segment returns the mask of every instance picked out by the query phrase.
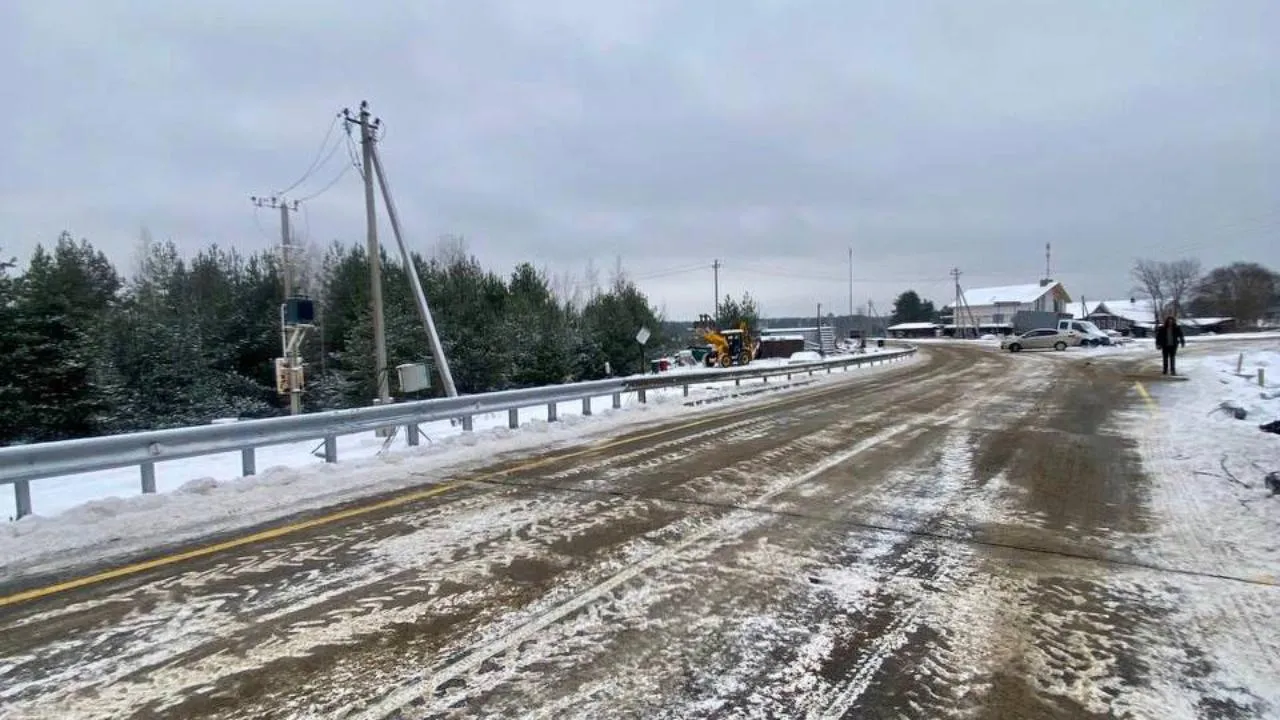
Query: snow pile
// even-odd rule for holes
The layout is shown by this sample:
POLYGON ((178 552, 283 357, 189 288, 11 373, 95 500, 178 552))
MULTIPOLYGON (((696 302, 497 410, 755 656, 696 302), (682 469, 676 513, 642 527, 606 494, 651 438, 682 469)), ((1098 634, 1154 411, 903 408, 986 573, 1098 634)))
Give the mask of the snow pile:
MULTIPOLYGON (((520 430, 506 428, 506 412, 475 417, 474 432, 465 433, 446 422, 424 425, 427 436, 419 447, 405 447, 402 441, 381 454, 382 442, 369 433, 340 438, 339 464, 328 464, 310 454, 311 444, 259 449, 259 475, 239 478, 239 453, 160 463, 157 468, 158 495, 140 495, 137 467, 32 482, 34 515, 0 525, 0 580, 123 556, 259 524, 364 497, 435 484, 487 465, 503 454, 562 449, 622 430, 668 421, 686 413, 706 413, 705 407, 690 407, 680 387, 648 391, 646 405, 628 396, 621 411, 610 410, 608 396, 597 400, 593 418, 580 415, 581 402, 562 403, 556 424, 535 417, 546 408, 522 409, 520 430), (48 517, 55 499, 60 500, 62 513, 48 517)), ((776 397, 774 393, 755 394, 759 388, 727 381, 690 386, 690 400, 718 397, 731 404, 764 403, 776 397)), ((891 364, 805 379, 806 383, 837 383, 846 378, 882 372, 899 364, 891 364)), ((775 390, 788 386, 775 382, 768 386, 775 390)), ((5 510, 12 514, 11 492, 5 510)))
POLYGON ((1216 385, 1215 392, 1208 393, 1219 399, 1217 406, 1228 405, 1244 409, 1247 413, 1246 421, 1253 426, 1280 418, 1280 342, 1275 347, 1227 355, 1213 355, 1202 361, 1197 377, 1207 379, 1211 374, 1216 385), (1258 384, 1261 371, 1264 384, 1258 384))
POLYGON ((1266 332, 1242 333, 1228 333, 1218 334, 1208 333, 1197 335, 1188 335, 1186 339, 1188 343, 1202 343, 1225 342, 1240 340, 1261 340, 1263 339, 1280 341, 1280 332, 1270 331, 1266 332))

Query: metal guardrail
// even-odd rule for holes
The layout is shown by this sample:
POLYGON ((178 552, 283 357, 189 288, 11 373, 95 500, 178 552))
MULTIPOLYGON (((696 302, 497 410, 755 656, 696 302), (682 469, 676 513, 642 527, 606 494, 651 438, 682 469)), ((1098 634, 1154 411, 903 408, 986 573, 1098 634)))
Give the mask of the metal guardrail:
POLYGON ((592 414, 592 399, 611 394, 613 409, 620 409, 622 394, 634 392, 645 403, 647 390, 682 387, 686 397, 692 384, 743 380, 807 374, 898 361, 917 352, 913 346, 905 349, 866 355, 837 356, 823 361, 791 365, 757 366, 629 377, 523 389, 290 416, 0 448, 0 485, 13 484, 18 518, 32 513, 30 482, 39 479, 132 466, 140 467, 142 493, 156 493, 155 463, 203 455, 241 452, 243 476, 256 474, 255 448, 319 439, 323 440, 325 462, 338 462, 336 437, 404 425, 409 446, 419 445, 419 423, 460 418, 464 431, 472 430, 472 417, 507 410, 509 428, 518 428, 518 410, 546 404, 549 421, 556 421, 559 403, 581 400, 583 415, 592 414))

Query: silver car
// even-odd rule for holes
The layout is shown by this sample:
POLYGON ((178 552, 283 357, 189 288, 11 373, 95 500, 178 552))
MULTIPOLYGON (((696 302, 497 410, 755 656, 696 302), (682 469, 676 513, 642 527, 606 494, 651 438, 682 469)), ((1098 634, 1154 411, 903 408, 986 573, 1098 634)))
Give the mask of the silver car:
POLYGON ((1050 349, 1064 352, 1068 346, 1079 344, 1079 333, 1073 331, 1062 331, 1050 328, 1032 330, 1021 335, 1005 339, 1001 344, 1001 348, 1014 352, 1019 352, 1023 350, 1050 349))

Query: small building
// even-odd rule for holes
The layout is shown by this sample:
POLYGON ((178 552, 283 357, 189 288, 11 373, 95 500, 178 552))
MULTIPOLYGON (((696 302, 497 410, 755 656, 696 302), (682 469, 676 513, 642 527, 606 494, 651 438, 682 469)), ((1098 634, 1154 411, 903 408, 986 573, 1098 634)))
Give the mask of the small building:
MULTIPOLYGON (((1083 317, 1104 330, 1113 330, 1135 337, 1146 337, 1152 334, 1162 313, 1158 313, 1154 302, 1148 298, 1131 298, 1118 300, 1104 300, 1086 307, 1087 314, 1083 317)), ((1185 334, 1192 335, 1196 334, 1234 332, 1236 323, 1233 318, 1219 317, 1179 317, 1178 322, 1185 334)))
POLYGON ((763 328, 760 332, 762 342, 767 338, 773 336, 798 336, 803 338, 804 344, 804 350, 809 350, 828 353, 835 352, 835 337, 834 330, 829 324, 818 327, 811 326, 805 327, 763 328))
POLYGON ((909 322, 888 326, 887 331, 890 336, 897 339, 917 339, 938 337, 941 333, 942 325, 929 322, 909 322))
POLYGON ((1043 280, 1036 284, 1029 284, 969 289, 964 291, 962 297, 963 303, 958 314, 950 305, 943 309, 948 321, 943 330, 952 335, 959 331, 970 335, 976 327, 979 334, 1008 334, 1014 331, 1013 318, 1020 312, 1031 312, 1065 314, 1071 298, 1061 283, 1053 280, 1043 280))
POLYGON ((1142 337, 1149 333, 1154 327, 1157 314, 1154 302, 1147 298, 1130 298, 1117 300, 1104 300, 1088 305, 1083 309, 1086 313, 1083 318, 1092 322, 1103 330, 1113 330, 1138 337, 1142 337))
POLYGON ((804 335, 790 335, 772 334, 761 336, 759 350, 757 354, 757 359, 776 358, 790 358, 793 353, 804 351, 806 343, 804 335))
POLYGON ((1191 317, 1179 319, 1179 323, 1187 335, 1208 334, 1217 334, 1230 333, 1236 331, 1236 323, 1233 318, 1221 317, 1191 317))

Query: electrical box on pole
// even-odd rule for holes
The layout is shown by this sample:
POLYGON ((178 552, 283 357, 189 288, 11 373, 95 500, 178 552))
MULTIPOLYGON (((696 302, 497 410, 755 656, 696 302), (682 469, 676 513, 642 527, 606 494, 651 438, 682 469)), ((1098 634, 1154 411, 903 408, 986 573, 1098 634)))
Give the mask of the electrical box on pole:
POLYGON ((310 298, 300 297, 290 297, 285 300, 285 322, 287 326, 310 326, 314 324, 315 316, 314 302, 310 298))
POLYGON ((430 388, 430 375, 426 365, 422 363, 411 363, 396 366, 401 392, 407 394, 430 388))

